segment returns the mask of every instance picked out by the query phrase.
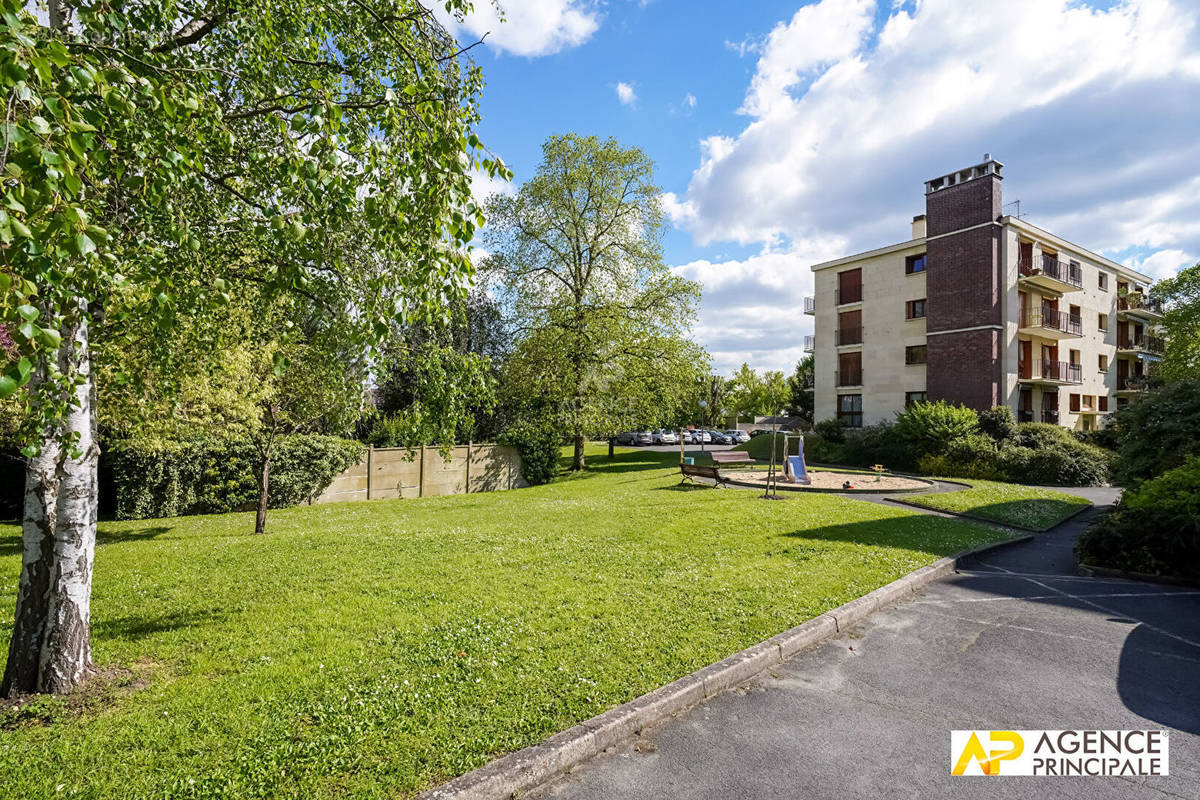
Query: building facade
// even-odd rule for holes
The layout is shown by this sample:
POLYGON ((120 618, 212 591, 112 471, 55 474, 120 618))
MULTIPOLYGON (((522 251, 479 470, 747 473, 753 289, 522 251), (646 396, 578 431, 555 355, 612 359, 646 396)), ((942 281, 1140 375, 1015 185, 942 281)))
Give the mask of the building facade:
POLYGON ((815 335, 805 344, 814 354, 816 420, 836 418, 853 427, 890 420, 911 401, 943 399, 980 410, 1007 404, 1020 421, 1048 422, 1082 430, 1103 426, 1105 417, 1143 389, 1146 374, 1163 349, 1156 331, 1162 308, 1148 295, 1151 278, 1002 212, 1002 164, 985 156, 983 163, 925 182, 926 213, 914 217, 909 241, 814 265, 814 297, 806 298, 804 311, 815 317, 815 335))

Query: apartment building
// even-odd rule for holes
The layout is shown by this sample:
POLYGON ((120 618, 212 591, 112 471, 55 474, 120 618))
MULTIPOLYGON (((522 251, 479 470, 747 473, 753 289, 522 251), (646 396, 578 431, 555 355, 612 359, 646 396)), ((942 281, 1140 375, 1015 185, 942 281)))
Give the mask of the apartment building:
POLYGON ((1049 422, 1084 431, 1104 425, 1104 417, 1144 389, 1144 379, 1163 347, 1157 328, 1162 309, 1148 294, 1150 278, 1002 211, 1002 164, 986 155, 982 163, 925 182, 925 213, 914 217, 910 240, 812 266, 816 294, 805 299, 804 312, 815 317, 815 335, 804 344, 814 354, 816 419, 838 418, 851 427, 893 419, 909 402, 942 399, 981 410, 1007 404, 1020 421, 1049 422))

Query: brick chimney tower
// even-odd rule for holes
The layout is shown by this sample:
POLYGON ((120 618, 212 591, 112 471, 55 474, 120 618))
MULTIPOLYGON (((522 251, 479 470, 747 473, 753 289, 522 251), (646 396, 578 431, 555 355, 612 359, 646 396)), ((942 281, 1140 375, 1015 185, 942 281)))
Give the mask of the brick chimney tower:
POLYGON ((926 270, 927 394, 930 400, 943 399, 982 411, 1003 403, 1003 382, 1002 361, 1004 325, 1002 303, 1005 279, 1001 257, 1002 164, 985 155, 982 163, 926 181, 926 270))

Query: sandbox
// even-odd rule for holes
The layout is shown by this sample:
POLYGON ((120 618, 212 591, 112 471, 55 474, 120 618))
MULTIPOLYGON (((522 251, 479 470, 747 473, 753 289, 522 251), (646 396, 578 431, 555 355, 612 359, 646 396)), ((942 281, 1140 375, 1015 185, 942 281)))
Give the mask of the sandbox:
MULTIPOLYGON (((864 473, 820 470, 808 470, 811 481, 808 485, 790 483, 780 474, 777 486, 780 491, 803 491, 865 493, 905 493, 925 491, 937 485, 932 481, 908 476, 887 475, 878 477, 873 473, 864 473), (848 481, 853 489, 843 489, 843 484, 848 481)), ((767 472, 763 470, 753 470, 721 469, 721 475, 734 485, 753 488, 767 488, 767 472)))

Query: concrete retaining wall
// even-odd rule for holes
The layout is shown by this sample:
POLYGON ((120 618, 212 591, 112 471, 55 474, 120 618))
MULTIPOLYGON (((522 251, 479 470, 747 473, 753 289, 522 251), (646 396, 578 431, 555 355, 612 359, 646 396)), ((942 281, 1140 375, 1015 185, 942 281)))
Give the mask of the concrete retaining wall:
POLYGON ((393 499, 493 491, 527 486, 520 473, 521 460, 516 448, 491 444, 455 446, 445 458, 437 448, 370 448, 363 459, 340 474, 313 503, 341 502, 374 499, 393 499))

